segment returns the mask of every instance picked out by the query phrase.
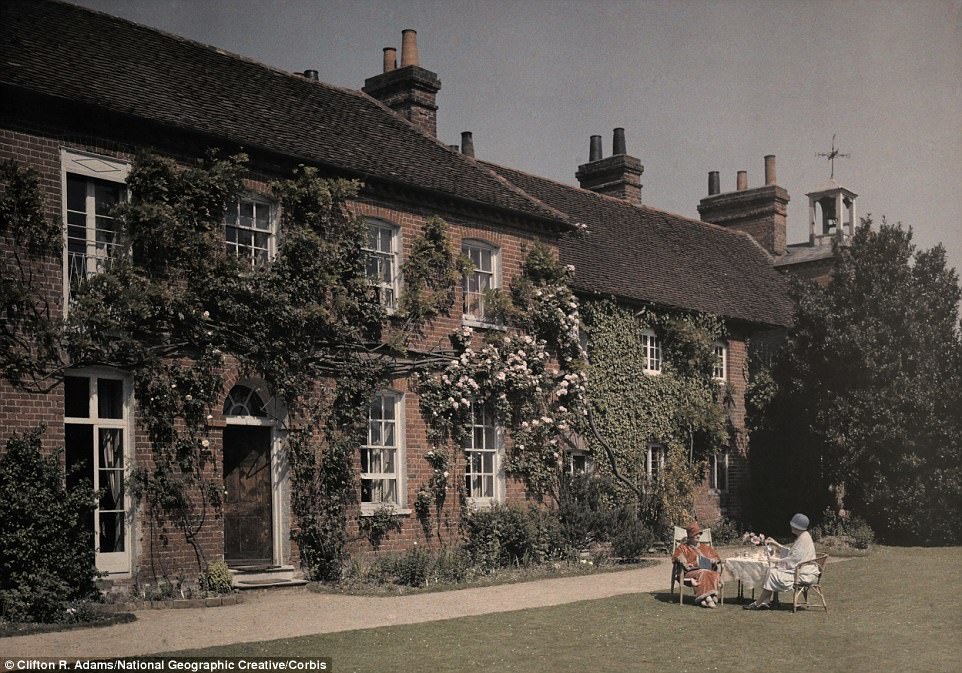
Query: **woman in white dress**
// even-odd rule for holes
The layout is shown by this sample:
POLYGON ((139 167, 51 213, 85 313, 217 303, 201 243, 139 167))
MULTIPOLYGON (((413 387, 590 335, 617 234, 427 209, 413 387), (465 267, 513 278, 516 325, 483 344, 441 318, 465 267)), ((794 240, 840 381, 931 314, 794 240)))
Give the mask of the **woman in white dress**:
MULTIPOLYGON (((750 610, 768 610, 773 596, 776 592, 792 590, 795 574, 795 569, 799 564, 815 559, 816 554, 813 541, 807 530, 810 522, 806 515, 798 513, 792 517, 790 524, 792 532, 797 538, 791 547, 787 548, 770 537, 765 542, 788 550, 787 555, 782 556, 770 570, 765 582, 763 591, 758 599, 744 608, 750 610)), ((814 581, 819 572, 817 565, 811 564, 800 570, 799 579, 804 582, 814 581)))

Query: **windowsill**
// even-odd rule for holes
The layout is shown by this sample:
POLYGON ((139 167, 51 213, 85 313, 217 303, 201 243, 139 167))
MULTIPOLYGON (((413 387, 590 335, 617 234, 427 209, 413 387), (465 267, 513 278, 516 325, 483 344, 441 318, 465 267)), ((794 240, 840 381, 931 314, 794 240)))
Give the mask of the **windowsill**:
MULTIPOLYGON (((361 503, 361 508, 360 517, 367 517, 374 516, 379 510, 388 508, 382 504, 365 503, 361 503)), ((413 510, 409 508, 403 508, 390 506, 392 516, 404 516, 413 514, 413 510)))
POLYGON ((471 511, 481 511, 490 509, 496 505, 503 504, 503 500, 496 498, 466 498, 465 502, 467 507, 471 511))
POLYGON ((654 370, 644 369, 644 374, 648 375, 657 376, 662 374, 662 370, 654 370))
POLYGON ((487 322, 463 315, 462 316, 462 325, 468 326, 474 328, 494 330, 503 331, 507 331, 507 327, 500 324, 487 322))

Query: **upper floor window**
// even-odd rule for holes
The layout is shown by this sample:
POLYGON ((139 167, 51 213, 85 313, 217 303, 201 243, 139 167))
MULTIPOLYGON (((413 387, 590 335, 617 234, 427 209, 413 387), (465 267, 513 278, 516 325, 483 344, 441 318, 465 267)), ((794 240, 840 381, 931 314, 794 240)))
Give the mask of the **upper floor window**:
POLYGON ((470 259, 474 268, 463 280, 463 316, 469 320, 492 324, 494 320, 487 302, 487 296, 490 291, 500 287, 499 249, 479 241, 465 241, 462 245, 462 253, 470 259))
POLYGON ((131 385, 129 379, 119 375, 81 370, 68 371, 64 378, 64 446, 68 485, 84 482, 98 492, 93 513, 86 523, 90 531, 98 569, 107 572, 130 572, 130 500, 125 490, 126 473, 129 466, 130 444, 131 385))
POLYGON ((472 403, 471 415, 463 445, 465 457, 465 496, 476 505, 486 505, 503 500, 503 490, 500 483, 501 434, 490 411, 472 403))
POLYGON ((397 274, 398 266, 398 229, 387 223, 374 220, 368 220, 367 242, 363 249, 367 253, 366 268, 367 275, 377 287, 381 304, 388 309, 396 308, 399 291, 397 274))
POLYGON ((400 506, 401 449, 403 438, 403 430, 402 395, 391 392, 382 392, 375 396, 369 405, 367 442, 361 449, 361 495, 362 511, 367 511, 375 506, 400 506))
POLYGON ((130 170, 127 164, 106 158, 63 150, 61 154, 63 173, 63 203, 65 228, 64 283, 65 306, 69 301, 71 294, 88 277, 106 270, 112 261, 124 251, 125 245, 121 240, 119 224, 114 216, 114 208, 126 198, 125 183, 130 170))
POLYGON ((275 218, 273 205, 266 201, 248 196, 243 196, 228 205, 224 219, 226 248, 228 255, 233 255, 253 269, 266 266, 275 254, 275 218))
POLYGON ((644 330, 641 335, 642 355, 644 359, 644 369, 646 373, 660 373, 662 368, 662 354, 660 341, 656 336, 654 332, 650 330, 644 330))
POLYGON ((713 454, 709 457, 708 476, 708 485, 711 490, 728 491, 728 479, 729 453, 725 450, 724 452, 713 454))
POLYGON ((727 346, 722 343, 715 343, 714 350, 715 360, 713 368, 713 378, 722 381, 727 381, 727 346))

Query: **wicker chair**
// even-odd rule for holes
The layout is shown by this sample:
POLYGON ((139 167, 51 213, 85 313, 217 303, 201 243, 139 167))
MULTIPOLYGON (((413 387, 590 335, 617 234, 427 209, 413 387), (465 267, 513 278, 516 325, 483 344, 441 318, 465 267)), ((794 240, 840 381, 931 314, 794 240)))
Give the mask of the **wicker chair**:
POLYGON ((796 566, 793 584, 793 614, 800 607, 808 608, 811 607, 823 607, 827 613, 828 607, 821 586, 821 582, 824 576, 824 568, 828 558, 828 554, 817 554, 814 560, 804 562, 796 566), (814 565, 818 566, 819 574, 815 579, 809 582, 800 581, 799 576, 799 570, 804 567, 814 565), (809 591, 813 591, 821 602, 821 606, 809 602, 809 591), (799 602, 799 596, 802 596, 803 601, 799 602))
MULTIPOLYGON (((691 581, 684 578, 685 572, 685 566, 676 560, 671 563, 670 595, 674 596, 675 584, 679 584, 679 605, 683 604, 684 586, 690 587, 694 596, 696 592, 696 588, 692 586, 691 581)), ((679 544, 687 539, 686 529, 675 526, 673 533, 672 555, 679 544)), ((724 605, 724 583, 722 578, 724 562, 720 561, 713 564, 713 568, 719 573, 719 595, 720 603, 724 605)), ((711 529, 703 529, 699 536, 699 542, 712 545, 711 529)))

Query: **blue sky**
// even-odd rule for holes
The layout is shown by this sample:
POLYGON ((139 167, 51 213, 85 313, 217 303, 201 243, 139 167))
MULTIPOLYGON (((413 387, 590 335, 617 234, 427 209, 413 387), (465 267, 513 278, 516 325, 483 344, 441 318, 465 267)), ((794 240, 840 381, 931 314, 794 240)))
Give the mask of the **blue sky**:
POLYGON ((722 191, 734 190, 737 170, 748 170, 750 188, 763 183, 763 155, 776 154, 778 183, 790 192, 788 242, 808 239, 807 194, 829 178, 829 164, 815 154, 829 151, 833 133, 847 158, 836 161, 836 179, 858 194, 858 213, 911 225, 920 248, 944 243, 951 266, 962 267, 962 0, 670 0, 656 1, 472 0, 350 0, 70 0, 231 51, 285 70, 318 69, 322 81, 355 89, 381 70, 382 46, 400 47, 401 29, 416 28, 422 66, 440 75, 438 136, 450 145, 459 142, 461 130, 473 131, 477 157, 574 185, 577 166, 587 161, 590 134, 602 135, 605 155, 610 154, 612 128, 625 127, 629 152, 644 163, 643 200, 652 206, 696 218, 698 201, 707 194, 707 172, 720 170, 722 191))

